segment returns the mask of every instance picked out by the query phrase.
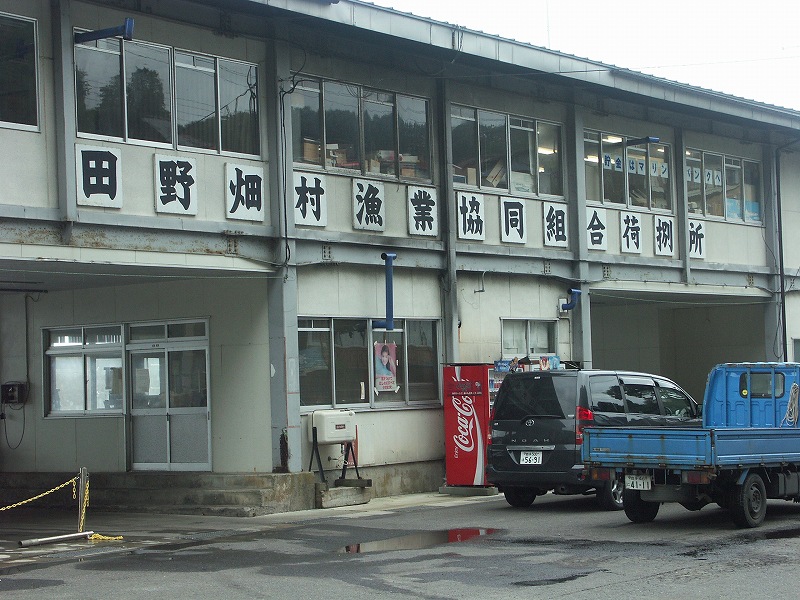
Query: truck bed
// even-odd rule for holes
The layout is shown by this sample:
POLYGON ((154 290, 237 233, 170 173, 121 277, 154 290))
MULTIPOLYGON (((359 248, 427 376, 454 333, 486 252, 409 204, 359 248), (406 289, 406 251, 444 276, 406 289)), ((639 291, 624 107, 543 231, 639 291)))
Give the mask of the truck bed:
POLYGON ((786 463, 800 463, 800 428, 679 428, 659 427, 609 428, 589 428, 585 430, 582 451, 583 461, 586 466, 620 467, 663 467, 673 469, 690 469, 702 467, 725 468, 756 466, 776 466, 786 463))

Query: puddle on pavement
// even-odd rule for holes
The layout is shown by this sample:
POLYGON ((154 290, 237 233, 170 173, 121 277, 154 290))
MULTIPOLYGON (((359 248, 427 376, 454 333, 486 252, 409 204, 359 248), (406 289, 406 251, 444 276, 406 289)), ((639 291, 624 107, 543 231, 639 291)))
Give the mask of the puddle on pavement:
POLYGON ((341 553, 360 553, 423 549, 446 544, 466 541, 470 539, 493 534, 498 529, 480 528, 460 528, 445 530, 420 532, 386 539, 348 545, 337 551, 341 553))

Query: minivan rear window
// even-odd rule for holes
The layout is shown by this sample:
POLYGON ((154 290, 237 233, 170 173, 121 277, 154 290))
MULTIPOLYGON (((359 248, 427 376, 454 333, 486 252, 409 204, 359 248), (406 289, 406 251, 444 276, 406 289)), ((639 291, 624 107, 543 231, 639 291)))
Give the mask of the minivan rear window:
POLYGON ((518 420, 530 416, 561 418, 574 415, 576 406, 576 378, 572 376, 553 376, 549 374, 524 374, 517 376, 507 376, 504 381, 499 391, 495 406, 494 419, 499 420, 518 420))

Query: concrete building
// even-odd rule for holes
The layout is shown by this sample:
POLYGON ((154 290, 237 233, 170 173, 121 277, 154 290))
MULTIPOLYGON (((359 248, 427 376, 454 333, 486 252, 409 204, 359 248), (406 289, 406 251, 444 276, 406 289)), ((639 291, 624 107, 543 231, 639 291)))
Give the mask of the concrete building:
MULTIPOLYGON (((664 80, 351 0, 0 0, 0 265, 0 380, 6 385, 0 469, 6 477, 75 472, 80 467, 134 481, 176 470, 202 477, 272 474, 284 491, 281 507, 314 504, 309 415, 320 408, 350 408, 356 413, 358 464, 380 495, 435 489, 442 483, 444 460, 441 371, 444 364, 554 355, 585 367, 634 369, 665 374, 700 399, 708 369, 719 361, 796 359, 800 306, 794 284, 800 265, 800 248, 789 234, 800 221, 800 113, 664 80), (393 253, 393 328, 387 328, 384 253, 393 253)), ((324 469, 342 468, 341 448, 325 446, 324 469)))

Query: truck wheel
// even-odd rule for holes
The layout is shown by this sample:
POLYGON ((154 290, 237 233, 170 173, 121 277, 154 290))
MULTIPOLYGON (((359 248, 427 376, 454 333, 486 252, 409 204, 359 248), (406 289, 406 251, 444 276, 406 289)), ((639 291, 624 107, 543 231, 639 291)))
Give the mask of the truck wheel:
POLYGON ((635 523, 642 523, 651 522, 655 519, 660 507, 660 503, 656 502, 649 502, 642 500, 639 490, 633 490, 625 489, 623 495, 624 511, 629 520, 635 523))
POLYGON ((765 487, 761 476, 756 473, 750 473, 745 480, 743 485, 737 488, 730 509, 732 518, 735 524, 740 527, 757 527, 763 523, 766 512, 767 499, 765 487))
POLYGON ((516 508, 525 508, 530 506, 534 501, 537 495, 536 490, 529 488, 513 488, 505 488, 504 491, 505 498, 509 505, 516 508))
POLYGON ((623 497, 624 485, 619 479, 613 479, 597 489, 596 498, 600 507, 606 510, 619 510, 623 509, 623 497))

